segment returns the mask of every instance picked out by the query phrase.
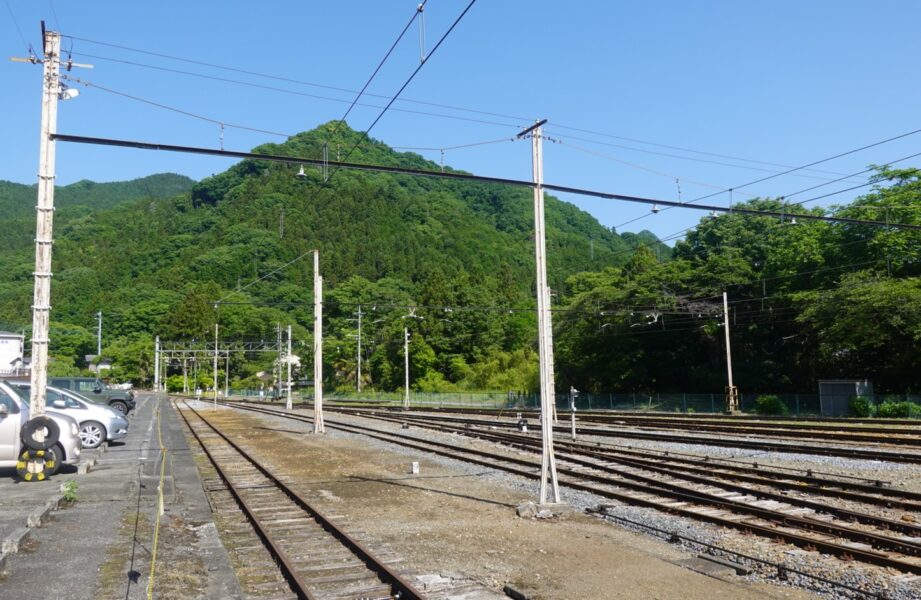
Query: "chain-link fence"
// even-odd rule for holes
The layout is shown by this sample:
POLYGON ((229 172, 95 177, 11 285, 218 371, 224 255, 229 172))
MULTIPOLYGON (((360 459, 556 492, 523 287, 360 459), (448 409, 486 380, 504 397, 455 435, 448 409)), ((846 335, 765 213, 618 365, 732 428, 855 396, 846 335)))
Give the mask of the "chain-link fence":
MULTIPOLYGON (((577 411, 622 411, 690 414, 697 413, 722 413, 725 407, 725 395, 718 393, 608 393, 594 394, 579 392, 573 398, 567 393, 556 394, 557 410, 567 411, 574 400, 577 411)), ((456 408, 510 410, 537 409, 540 404, 539 395, 516 392, 412 392, 410 394, 410 406, 424 408, 456 408)), ((743 413, 759 413, 759 397, 772 396, 773 414, 796 416, 823 416, 819 394, 750 394, 740 394, 740 407, 743 413)), ((402 406, 404 400, 403 391, 369 391, 358 393, 354 391, 324 391, 324 399, 331 404, 356 404, 380 406, 402 406)), ((885 402, 910 402, 918 405, 921 412, 921 395, 903 394, 879 394, 868 400, 877 407, 885 402)), ((284 396, 276 398, 273 390, 233 389, 230 396, 238 398, 284 401, 284 396)), ((298 402, 311 401, 314 392, 310 387, 298 389, 294 397, 298 402)))

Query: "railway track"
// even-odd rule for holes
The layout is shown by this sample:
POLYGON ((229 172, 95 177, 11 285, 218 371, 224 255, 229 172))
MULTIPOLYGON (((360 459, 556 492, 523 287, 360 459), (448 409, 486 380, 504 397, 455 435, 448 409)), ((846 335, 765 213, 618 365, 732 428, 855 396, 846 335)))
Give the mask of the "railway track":
MULTIPOLYGON (((860 510, 769 492, 769 476, 755 486, 748 482, 744 485, 715 476, 689 472, 687 465, 669 467, 638 460, 611 461, 611 456, 586 453, 575 448, 561 447, 556 457, 561 485, 628 504, 642 506, 786 542, 804 548, 834 555, 845 560, 856 560, 921 576, 921 528, 913 522, 894 519, 860 510)), ((329 427, 493 468, 532 479, 539 478, 539 463, 533 441, 502 433, 491 433, 437 423, 430 427, 509 445, 535 454, 533 458, 518 458, 507 454, 444 442, 420 439, 402 431, 386 430, 327 417, 325 423, 329 427)), ((877 504, 887 491, 875 489, 875 493, 843 489, 841 481, 827 483, 841 492, 859 495, 849 497, 847 502, 877 504)), ((236 408, 312 423, 311 417, 251 405, 230 404, 236 408)), ((908 493, 897 500, 917 520, 917 510, 921 496, 908 493)), ((822 485, 813 485, 814 491, 822 485)))
MULTIPOLYGON (((873 442, 872 447, 828 446, 829 440, 808 438, 812 443, 784 442, 752 437, 736 438, 692 434, 664 433, 620 427, 615 428, 586 427, 580 418, 578 430, 581 435, 646 440, 736 448, 776 452, 808 454, 857 459, 921 464, 921 452, 912 452, 901 447, 888 449, 878 447, 880 442, 873 442)), ((517 429, 517 419, 489 419, 433 414, 393 413, 400 415, 399 419, 420 422, 431 422, 438 421, 457 424, 486 425, 508 429, 517 429)), ((348 414, 379 414, 386 411, 337 407, 333 410, 348 414)), ((568 423, 554 426, 554 431, 564 434, 570 431, 568 423)), ((916 440, 911 440, 912 445, 921 444, 921 436, 916 440)), ((768 436, 763 431, 760 436, 768 436)))
MULTIPOLYGON (((377 599, 424 600, 424 596, 379 557, 314 507, 301 495, 287 485, 200 413, 186 403, 179 413, 216 472, 275 562, 291 592, 285 596, 310 600, 329 599, 377 599)), ((277 592, 277 582, 267 581, 265 585, 270 593, 277 592)))

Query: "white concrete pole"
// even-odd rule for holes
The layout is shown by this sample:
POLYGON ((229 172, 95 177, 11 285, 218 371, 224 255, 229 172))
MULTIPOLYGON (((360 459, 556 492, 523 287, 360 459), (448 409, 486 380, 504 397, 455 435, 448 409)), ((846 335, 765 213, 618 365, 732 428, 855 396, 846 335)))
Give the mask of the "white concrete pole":
POLYGON ((738 393, 734 385, 733 378, 733 372, 731 358, 730 335, 730 330, 728 308, 728 296, 724 290, 723 295, 724 321, 725 339, 727 363, 728 384, 726 398, 726 411, 733 414, 739 410, 739 406, 738 393))
POLYGON ((404 410, 409 410, 409 335, 408 328, 404 326, 404 393, 403 406, 404 410))
POLYGON ((102 337, 102 311, 98 311, 97 314, 98 319, 97 340, 97 357, 101 359, 102 337))
POLYGON ((50 327, 50 286, 52 258, 55 169, 55 143, 50 137, 56 133, 57 107, 60 90, 59 70, 60 58, 60 33, 46 30, 44 39, 43 84, 40 141, 40 160, 38 182, 33 305, 32 348, 30 399, 32 417, 43 415, 45 410, 50 327))
POLYGON ((154 389, 155 393, 160 393, 160 339, 158 335, 155 339, 155 362, 154 385, 154 389))
POLYGON ((541 409, 542 451, 540 495, 540 504, 546 504, 548 496, 548 485, 552 488, 554 504, 560 502, 559 489, 553 444, 553 429, 555 405, 554 371, 552 345, 552 325, 550 309, 550 298, 547 275, 544 208, 542 139, 541 128, 543 121, 520 133, 519 137, 531 132, 532 144, 532 170, 534 184, 535 244, 539 361, 541 409))
POLYGON ((357 346, 357 363, 356 386, 357 393, 360 394, 361 390, 361 335, 362 317, 363 313, 361 309, 361 305, 358 305, 358 309, 357 313, 358 323, 357 346))
POLYGON ((225 392, 224 396, 226 401, 229 397, 229 349, 228 349, 225 356, 225 392))
POLYGON ((286 354, 287 374, 286 410, 292 410, 293 406, 292 401, 292 367, 291 363, 292 351, 292 328, 290 324, 287 328, 287 350, 286 354))
POLYGON ((322 363, 323 359, 322 350, 323 345, 322 328, 322 280, 319 269, 319 251, 315 249, 314 254, 314 433, 325 433, 325 425, 323 411, 323 391, 322 384, 323 374, 322 363))
POLYGON ((215 323, 215 339, 213 363, 213 408, 216 409, 218 396, 218 363, 219 327, 218 323, 215 323))

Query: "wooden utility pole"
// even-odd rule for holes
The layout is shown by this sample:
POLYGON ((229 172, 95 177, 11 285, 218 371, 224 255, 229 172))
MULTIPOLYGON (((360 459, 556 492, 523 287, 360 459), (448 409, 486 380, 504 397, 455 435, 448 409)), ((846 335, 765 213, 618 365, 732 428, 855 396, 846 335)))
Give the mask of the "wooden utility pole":
POLYGON ((530 134, 532 141, 532 168, 534 189, 536 282, 541 410, 542 450, 540 493, 540 504, 546 504, 548 496, 548 484, 552 489, 554 503, 560 503, 559 489, 553 444, 553 428, 555 408, 555 398, 552 329, 549 288, 547 282, 543 181, 543 166, 541 126, 546 123, 545 119, 519 133, 517 137, 522 138, 530 134))
POLYGON ((325 433, 325 426, 323 414, 323 395, 322 380, 323 376, 322 363, 322 347, 323 343, 322 332, 322 278, 319 271, 319 251, 315 249, 314 254, 314 433, 325 433))

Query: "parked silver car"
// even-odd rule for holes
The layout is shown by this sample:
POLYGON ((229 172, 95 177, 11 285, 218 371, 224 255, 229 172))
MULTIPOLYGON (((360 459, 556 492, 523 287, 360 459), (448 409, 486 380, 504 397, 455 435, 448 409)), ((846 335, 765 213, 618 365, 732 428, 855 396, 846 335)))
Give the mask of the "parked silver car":
MULTIPOLYGON (((5 382, 0 381, 0 467, 17 467, 23 448, 20 438, 21 426, 30 419, 30 410, 28 392, 14 387, 5 382)), ((58 441, 46 452, 50 454, 50 459, 45 463, 52 465, 43 475, 52 475, 57 472, 62 464, 76 464, 79 460, 82 445, 76 420, 57 411, 49 410, 44 414, 54 420, 60 431, 58 441)))
MULTIPOLYGON (((84 449, 92 449, 98 447, 103 441, 120 439, 128 435, 129 422, 121 413, 107 405, 93 401, 75 392, 55 387, 48 386, 46 396, 46 406, 74 418, 79 423, 79 435, 84 449)), ((22 390, 28 395, 31 383, 19 382, 11 382, 14 386, 22 390)))

